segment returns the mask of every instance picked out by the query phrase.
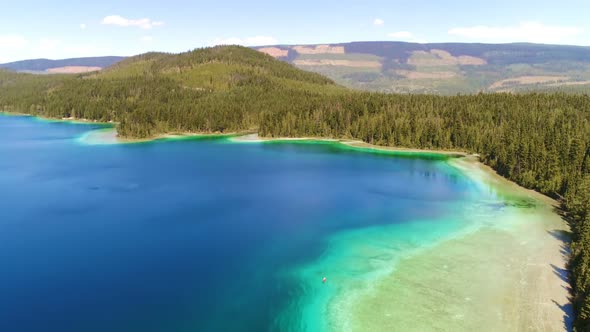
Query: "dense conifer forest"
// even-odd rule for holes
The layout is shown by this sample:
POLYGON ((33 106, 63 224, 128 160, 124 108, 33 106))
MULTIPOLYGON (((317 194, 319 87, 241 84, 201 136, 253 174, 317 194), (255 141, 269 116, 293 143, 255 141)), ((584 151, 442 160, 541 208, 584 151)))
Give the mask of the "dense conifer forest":
POLYGON ((0 110, 61 118, 76 118, 117 122, 119 134, 126 137, 145 138, 168 132, 189 132, 218 133, 258 131, 261 136, 273 137, 292 136, 344 138, 359 139, 371 144, 416 148, 461 150, 480 154, 482 161, 507 178, 521 185, 561 200, 573 230, 572 255, 570 264, 577 331, 590 331, 590 96, 582 94, 484 94, 448 97, 427 95, 393 95, 346 90, 318 74, 305 72, 250 49, 233 46, 226 46, 197 50, 181 54, 150 53, 127 59, 102 72, 75 76, 61 75, 39 76, 0 71, 0 110))

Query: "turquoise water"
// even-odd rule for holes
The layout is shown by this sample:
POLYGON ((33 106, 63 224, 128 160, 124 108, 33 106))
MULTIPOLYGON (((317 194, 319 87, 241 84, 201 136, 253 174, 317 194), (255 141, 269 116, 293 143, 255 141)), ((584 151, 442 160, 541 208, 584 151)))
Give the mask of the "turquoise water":
POLYGON ((504 203, 493 193, 449 165, 446 158, 425 158, 360 152, 332 143, 266 143, 236 144, 227 139, 200 139, 112 145, 83 145, 78 138, 103 125, 43 121, 29 117, 0 116, 0 331, 205 331, 328 330, 331 317, 328 308, 338 294, 369 286, 371 279, 395 269, 395 261, 430 245, 478 227, 478 221, 466 216, 476 211, 501 209, 504 203))

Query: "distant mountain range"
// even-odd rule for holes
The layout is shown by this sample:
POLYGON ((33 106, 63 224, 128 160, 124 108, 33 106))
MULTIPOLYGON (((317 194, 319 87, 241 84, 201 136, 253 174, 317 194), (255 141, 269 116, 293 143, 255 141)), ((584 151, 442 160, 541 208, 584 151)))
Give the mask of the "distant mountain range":
POLYGON ((475 44, 453 43, 422 44, 399 42, 353 42, 353 43, 318 45, 257 47, 256 49, 293 64, 300 68, 326 75, 338 83, 351 88, 374 91, 410 93, 408 92, 446 94, 488 92, 517 91, 573 90, 590 92, 590 47, 547 45, 522 43, 512 44, 475 44))
POLYGON ((106 56, 104 57, 97 57, 75 58, 58 60, 40 59, 26 60, 2 64, 0 64, 0 68, 10 69, 11 70, 21 72, 44 73, 79 73, 100 70, 110 66, 126 58, 125 57, 111 56, 106 56))
MULTIPOLYGON (((526 43, 508 44, 443 43, 425 44, 398 42, 354 42, 339 44, 307 45, 285 45, 258 47, 253 48, 305 70, 320 73, 349 88, 373 91, 405 93, 424 93, 447 94, 489 92, 549 91, 558 90, 581 92, 590 92, 590 47, 531 44, 526 43)), ((124 57, 104 57, 82 58, 58 60, 36 59, 0 64, 0 67, 22 72, 45 73, 77 73, 100 70, 121 61, 124 57)))

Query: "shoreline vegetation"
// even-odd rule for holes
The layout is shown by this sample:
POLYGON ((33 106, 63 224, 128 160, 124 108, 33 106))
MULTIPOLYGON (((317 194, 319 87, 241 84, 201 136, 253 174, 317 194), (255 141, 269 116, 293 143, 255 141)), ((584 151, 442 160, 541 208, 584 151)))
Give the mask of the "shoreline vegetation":
POLYGON ((185 140, 211 138, 229 138, 241 134, 233 133, 224 134, 218 133, 181 133, 173 132, 165 134, 156 135, 149 138, 132 138, 120 137, 117 132, 115 127, 93 130, 86 133, 79 138, 79 141, 84 144, 93 145, 129 144, 144 143, 172 140, 185 140))
POLYGON ((442 155, 450 157, 464 157, 469 155, 468 153, 457 151, 453 151, 429 149, 416 149, 400 147, 383 146, 366 143, 360 140, 327 138, 321 137, 261 137, 257 134, 248 134, 244 135, 235 135, 232 139, 233 142, 244 143, 271 142, 288 142, 315 141, 339 143, 358 150, 374 150, 378 152, 389 152, 403 154, 431 154, 442 155))
POLYGON ((256 128, 260 137, 332 137, 339 140, 355 139, 375 146, 400 146, 437 151, 461 151, 478 154, 481 161, 500 175, 524 187, 559 200, 564 218, 569 222, 572 232, 571 257, 570 264, 573 306, 576 314, 575 328, 581 331, 590 329, 590 203, 590 96, 559 93, 487 94, 448 96, 373 93, 349 90, 318 74, 306 72, 251 49, 235 46, 221 46, 177 54, 149 53, 129 58, 98 73, 75 75, 29 75, 0 70, 0 111, 15 111, 57 118, 81 118, 116 123, 118 133, 125 138, 144 139, 168 133, 242 133, 256 128))
MULTIPOLYGON (((382 146, 371 144, 358 140, 325 138, 321 137, 261 137, 256 133, 249 132, 223 133, 194 133, 186 132, 182 133, 174 132, 162 134, 147 138, 128 138, 119 136, 115 127, 100 129, 91 131, 80 140, 83 142, 93 145, 138 143, 151 142, 172 139, 217 138, 227 138, 236 143, 272 143, 289 142, 293 143, 302 142, 315 142, 338 143, 355 150, 369 152, 381 152, 402 155, 438 155, 451 158, 474 157, 478 157, 478 155, 459 151, 453 151, 429 149, 416 149, 400 147, 382 146)), ((50 119, 54 121, 76 122, 70 119, 50 119)), ((91 121, 80 121, 80 123, 96 123, 91 121)))

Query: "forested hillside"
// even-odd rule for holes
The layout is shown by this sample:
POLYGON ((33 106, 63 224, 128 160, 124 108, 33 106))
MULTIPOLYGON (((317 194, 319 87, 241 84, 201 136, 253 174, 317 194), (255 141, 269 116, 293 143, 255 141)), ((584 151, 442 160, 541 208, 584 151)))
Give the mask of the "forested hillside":
POLYGON ((100 73, 74 76, 39 76, 9 72, 0 72, 0 109, 59 118, 75 117, 94 120, 119 122, 118 131, 123 136, 144 138, 167 132, 233 132, 250 130, 258 126, 260 112, 272 110, 295 110, 300 100, 305 100, 307 95, 333 94, 345 90, 320 75, 303 71, 247 48, 230 46, 205 49, 179 54, 149 53, 127 59, 100 73))
POLYGON ((71 117, 118 122, 119 135, 130 137, 149 137, 166 132, 233 132, 256 130, 263 136, 304 136, 360 139, 373 144, 418 148, 463 150, 480 154, 483 161, 504 176, 524 186, 562 200, 574 233, 571 267, 573 274, 574 306, 577 314, 576 324, 579 331, 590 330, 590 99, 589 95, 543 94, 480 94, 467 96, 399 95, 350 91, 317 74, 304 72, 274 58, 246 48, 227 45, 180 54, 151 53, 127 59, 100 73, 72 76, 62 75, 38 76, 0 71, 0 110, 36 114, 59 118, 71 117))

